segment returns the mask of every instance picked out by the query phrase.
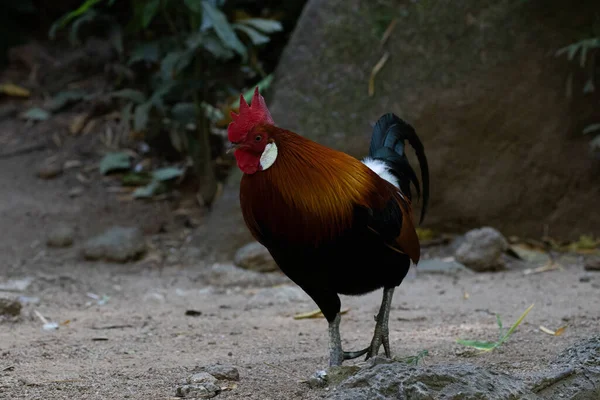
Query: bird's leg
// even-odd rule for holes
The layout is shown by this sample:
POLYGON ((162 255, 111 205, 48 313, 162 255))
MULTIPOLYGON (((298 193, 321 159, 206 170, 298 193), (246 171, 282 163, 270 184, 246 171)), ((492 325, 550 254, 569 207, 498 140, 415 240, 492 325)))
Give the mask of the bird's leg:
POLYGON ((369 349, 369 347, 359 351, 349 352, 345 352, 342 350, 341 339, 339 328, 341 320, 341 314, 338 313, 333 321, 329 322, 329 336, 330 358, 330 366, 340 366, 344 360, 354 359, 366 354, 369 349))
POLYGON ((391 358, 391 355, 389 343, 389 333, 388 324, 394 288, 384 288, 382 301, 379 312, 376 317, 376 323, 374 335, 366 357, 368 359, 377 355, 381 345, 383 345, 386 357, 391 358))
POLYGON ((340 323, 341 319, 341 315, 338 313, 333 321, 329 322, 329 341, 330 359, 329 366, 341 366, 344 359, 344 356, 341 344, 341 338, 339 328, 340 323))

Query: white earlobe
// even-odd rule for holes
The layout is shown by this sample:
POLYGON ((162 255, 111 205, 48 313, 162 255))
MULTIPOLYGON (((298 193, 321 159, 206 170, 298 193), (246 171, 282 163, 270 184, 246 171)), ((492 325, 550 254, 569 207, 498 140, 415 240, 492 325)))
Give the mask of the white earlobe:
POLYGON ((260 160, 260 164, 263 170, 267 169, 273 165, 276 159, 278 154, 278 150, 276 144, 272 142, 267 144, 261 156, 260 160))

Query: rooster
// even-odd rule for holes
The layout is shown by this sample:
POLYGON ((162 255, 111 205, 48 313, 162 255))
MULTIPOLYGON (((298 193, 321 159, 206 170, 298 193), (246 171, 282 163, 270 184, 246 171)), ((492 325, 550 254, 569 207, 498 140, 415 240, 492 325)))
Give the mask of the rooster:
POLYGON ((386 357, 390 357, 388 322, 394 288, 400 285, 409 270, 411 259, 416 265, 420 257, 420 245, 413 220, 411 206, 411 182, 415 186, 417 195, 421 195, 419 181, 405 154, 405 140, 413 147, 420 165, 423 190, 421 223, 426 212, 429 195, 429 178, 427 161, 422 143, 411 126, 392 113, 384 114, 374 126, 368 157, 361 162, 352 156, 328 148, 295 133, 276 127, 264 100, 256 87, 250 107, 241 95, 239 113, 231 113, 232 121, 228 127, 228 137, 238 165, 243 173, 240 189, 240 202, 244 220, 253 237, 266 247, 281 270, 316 302, 329 324, 329 366, 341 365, 344 360, 356 358, 366 354, 366 359, 376 356, 383 344, 386 357), (338 294, 361 295, 383 287, 383 298, 376 320, 374 335, 369 346, 361 351, 343 352, 339 328, 341 302, 338 294))

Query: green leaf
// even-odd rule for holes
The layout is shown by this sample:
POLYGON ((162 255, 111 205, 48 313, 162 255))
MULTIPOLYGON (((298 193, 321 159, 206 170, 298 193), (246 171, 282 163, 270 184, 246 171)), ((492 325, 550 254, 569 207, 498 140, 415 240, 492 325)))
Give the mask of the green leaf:
MULTIPOLYGON (((271 74, 269 75, 268 75, 259 82, 256 84, 261 92, 269 87, 273 79, 273 75, 271 74)), ((243 94, 246 101, 250 102, 252 97, 254 93, 255 88, 253 87, 249 89, 243 94)), ((235 109, 239 108, 239 98, 231 104, 231 109, 235 109)))
POLYGON ((149 115, 153 105, 151 101, 139 105, 135 108, 134 115, 134 130, 138 132, 143 131, 147 128, 148 121, 149 119, 149 115))
POLYGON ((189 10, 195 13, 201 13, 202 11, 202 0, 184 0, 184 4, 186 5, 189 10))
POLYGON ((225 117, 224 116, 221 110, 205 102, 201 102, 201 108, 204 112, 205 116, 214 122, 221 120, 225 117))
POLYGON ((148 185, 138 188, 132 194, 134 198, 150 198, 155 195, 159 194, 165 190, 164 184, 156 180, 152 180, 148 185))
POLYGON ((43 109, 36 107, 28 110, 21 115, 25 119, 33 121, 44 121, 50 118, 51 114, 51 113, 43 109))
POLYGON ((161 74, 163 79, 167 81, 175 79, 176 76, 189 65, 193 57, 193 53, 188 51, 177 50, 169 53, 165 56, 161 63, 161 74))
POLYGON ((196 108, 195 104, 191 103, 176 103, 171 109, 171 115, 174 120, 183 125, 196 122, 197 117, 196 108))
POLYGON ((151 182, 152 178, 148 173, 143 172, 143 173, 132 172, 127 174, 122 177, 121 182, 125 186, 137 186, 146 185, 151 182))
POLYGON ((142 16, 142 27, 147 28, 154 18, 158 11, 160 6, 160 0, 148 0, 144 6, 142 16))
POLYGON ((240 24, 233 24, 233 27, 245 33, 250 39, 253 44, 257 46, 268 43, 271 39, 269 37, 248 26, 240 24))
POLYGON ((224 46, 221 40, 212 33, 200 34, 201 38, 191 38, 189 39, 194 40, 193 44, 197 47, 201 46, 210 53, 218 59, 227 60, 232 58, 236 55, 232 50, 224 46))
POLYGON ((251 19, 246 19, 238 21, 241 24, 245 24, 250 26, 265 33, 269 33, 278 32, 283 30, 282 24, 278 21, 274 20, 257 18, 249 18, 251 19))
POLYGON ((101 174, 105 175, 110 172, 121 170, 129 169, 131 167, 131 163, 129 154, 124 152, 112 152, 106 154, 101 161, 99 167, 101 174))
POLYGON ((57 93, 47 104, 46 107, 52 112, 56 112, 60 110, 74 102, 79 101, 86 98, 86 93, 81 90, 70 90, 57 93))
POLYGON ((149 43, 144 43, 136 47, 132 52, 127 65, 131 65, 135 63, 140 61, 144 61, 154 63, 158 63, 160 56, 160 50, 158 42, 147 42, 149 43))
POLYGON ((144 93, 138 90, 127 88, 124 89, 120 90, 110 93, 110 97, 122 98, 133 102, 139 104, 145 103, 147 99, 144 93))
POLYGON ((75 19, 71 26, 69 32, 68 39, 71 45, 76 45, 80 44, 79 37, 79 31, 82 25, 86 23, 90 22, 97 18, 98 14, 95 10, 91 9, 84 14, 75 19))
POLYGON ((600 123, 596 123, 594 124, 588 125, 587 128, 586 126, 582 132, 584 134, 594 133, 592 132, 600 131, 600 123))
POLYGON ((499 345, 506 341, 512 334, 521 323, 534 306, 534 304, 533 304, 527 308, 519 318, 511 327, 506 333, 503 338, 501 338, 497 345, 499 345))
POLYGON ((91 8, 103 0, 86 0, 75 10, 66 14, 53 24, 50 29, 49 34, 50 39, 54 39, 57 31, 64 27, 74 19, 84 14, 91 8))
POLYGON ((503 334, 503 326, 502 319, 501 321, 500 315, 496 314, 496 319, 499 330, 499 334, 501 338, 503 334))
POLYGON ((154 180, 161 181, 166 181, 177 178, 183 175, 184 169, 173 167, 167 167, 154 170, 152 174, 154 180))
POLYGON ((588 79, 583 89, 583 93, 587 94, 591 93, 595 91, 595 87, 594 82, 592 78, 588 79))
POLYGON ((479 350, 486 351, 490 351, 497 347, 498 346, 498 342, 479 341, 475 340, 466 340, 458 339, 457 342, 458 343, 468 347, 471 347, 479 350))
POLYGON ((124 53, 123 32, 119 24, 112 22, 110 26, 108 37, 109 41, 113 47, 120 55, 124 53))
POLYGON ((246 49, 243 44, 236 35, 232 27, 223 13, 207 1, 203 1, 202 4, 203 9, 207 16, 212 21, 214 29, 217 35, 227 47, 233 50, 242 56, 245 61, 246 55, 246 49))
POLYGON ((589 142, 590 150, 592 151, 596 151, 600 150, 600 135, 597 136, 589 142))

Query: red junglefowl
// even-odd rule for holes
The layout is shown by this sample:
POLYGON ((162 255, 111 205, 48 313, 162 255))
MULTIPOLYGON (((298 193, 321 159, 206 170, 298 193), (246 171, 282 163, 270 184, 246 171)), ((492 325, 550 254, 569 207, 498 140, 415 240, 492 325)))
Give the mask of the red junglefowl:
POLYGON ((392 113, 384 114, 375 125, 368 156, 362 162, 344 153, 330 149, 290 131, 276 126, 257 87, 250 107, 241 95, 239 114, 232 113, 232 121, 228 127, 228 135, 238 166, 244 174, 241 181, 240 200, 245 223, 256 240, 267 248, 281 270, 314 300, 329 323, 330 365, 341 365, 343 361, 367 354, 367 358, 376 356, 382 344, 386 355, 390 357, 388 322, 394 288, 400 285, 409 270, 411 259, 416 265, 420 256, 420 245, 412 218, 410 184, 414 183, 418 196, 420 192, 419 182, 405 155, 405 140, 414 148, 420 165, 423 194, 422 220, 425 213, 429 194, 428 166, 423 146, 412 127, 392 113), (375 332, 369 347, 359 351, 343 353, 339 331, 341 302, 338 294, 361 295, 383 287, 383 299, 376 321, 375 332))

